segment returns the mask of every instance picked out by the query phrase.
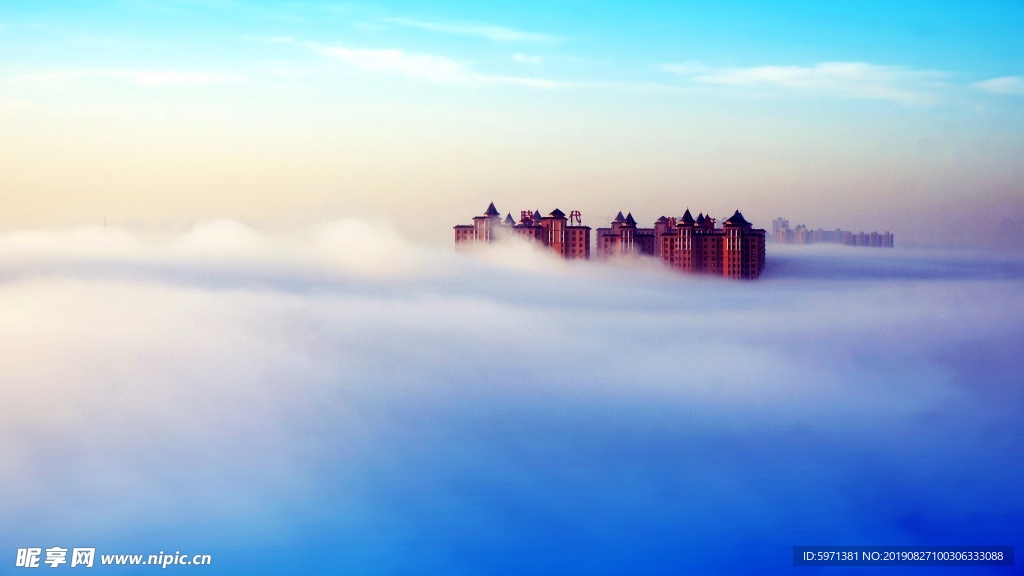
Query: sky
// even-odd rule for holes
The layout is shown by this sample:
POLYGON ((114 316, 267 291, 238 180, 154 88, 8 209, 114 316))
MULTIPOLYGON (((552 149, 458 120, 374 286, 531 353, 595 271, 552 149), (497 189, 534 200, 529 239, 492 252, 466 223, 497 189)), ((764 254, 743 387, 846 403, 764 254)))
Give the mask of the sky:
MULTIPOLYGON (((866 250, 839 246, 777 247, 758 283, 679 275, 647 262, 566 262, 523 243, 492 246, 470 256, 404 239, 386 224, 350 219, 270 235, 234 221, 209 222, 158 244, 110 226, 0 234, 0 565, 11 566, 17 547, 97 547, 97 554, 211 554, 212 566, 167 568, 221 574, 818 574, 826 571, 791 565, 793 545, 1015 545, 1024 537, 1024 398, 1018 368, 1024 348, 1024 258, 965 250, 866 250)), ((956 568, 958 574, 1012 574, 1012 568, 956 568)), ((96 573, 125 573, 129 567, 95 565, 96 573)))
POLYGON ((0 2, 0 567, 21 547, 95 546, 100 553, 211 553, 216 574, 696 574, 789 572, 793 545, 1006 545, 1024 537, 1024 401, 1018 369, 1024 340, 1024 4, 940 3, 393 2, 371 3, 205 1, 0 2), (676 274, 649 260, 569 262, 514 239, 456 254, 450 228, 482 212, 492 200, 501 211, 577 209, 592 227, 628 210, 643 224, 690 209, 722 217, 737 209, 761 228, 779 215, 814 228, 894 232, 896 250, 769 245, 765 271, 756 283, 676 274))
POLYGON ((580 209, 588 225, 603 225, 619 210, 631 210, 642 224, 689 209, 724 216, 739 208, 759 227, 780 215, 813 228, 893 231, 900 246, 991 246, 1000 225, 1022 239, 1024 216, 1024 48, 1019 41, 1024 9, 1020 2, 694 3, 633 2, 422 2, 348 3, 136 0, 119 2, 0 2, 0 227, 7 230, 107 224, 138 230, 185 230, 197 223, 226 217, 271 232, 352 217, 387 222, 424 245, 450 246, 452 225, 467 221, 493 200, 501 211, 580 209))

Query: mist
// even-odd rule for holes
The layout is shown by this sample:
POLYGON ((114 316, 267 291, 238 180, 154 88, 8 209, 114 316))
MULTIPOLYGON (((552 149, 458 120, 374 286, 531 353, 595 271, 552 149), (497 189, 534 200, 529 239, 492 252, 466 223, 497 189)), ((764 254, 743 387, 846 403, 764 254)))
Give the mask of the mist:
MULTIPOLYGON (((1024 537, 1024 390, 1019 366, 1024 349, 1024 257, 968 251, 769 246, 767 268, 760 281, 740 283, 672 273, 654 262, 567 263, 517 243, 464 254, 414 245, 386 221, 346 220, 272 236, 230 221, 208 222, 174 238, 151 242, 107 227, 31 231, 0 236, 0 545, 7 557, 18 547, 95 546, 99 553, 211 553, 215 574, 543 574, 816 573, 790 567, 793 545, 1011 545, 1024 537)), ((1008 573, 1014 568, 960 569, 965 573, 1008 573)))

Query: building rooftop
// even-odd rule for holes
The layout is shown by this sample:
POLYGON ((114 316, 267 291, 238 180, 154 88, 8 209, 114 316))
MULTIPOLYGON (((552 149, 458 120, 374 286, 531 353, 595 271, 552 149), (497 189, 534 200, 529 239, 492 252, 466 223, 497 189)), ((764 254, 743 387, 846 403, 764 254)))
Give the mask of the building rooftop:
POLYGON ((724 225, 741 226, 752 226, 749 222, 745 220, 741 213, 737 209, 731 217, 724 222, 724 225))

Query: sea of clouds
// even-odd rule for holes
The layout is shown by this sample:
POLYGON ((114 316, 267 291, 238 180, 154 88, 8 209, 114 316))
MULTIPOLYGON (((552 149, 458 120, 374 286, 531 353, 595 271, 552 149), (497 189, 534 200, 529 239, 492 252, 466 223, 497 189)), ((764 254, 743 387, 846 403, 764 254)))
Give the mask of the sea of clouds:
POLYGON ((519 243, 464 254, 419 247, 404 240, 386 223, 350 220, 287 234, 264 234, 231 221, 209 222, 175 238, 148 241, 109 227, 10 233, 0 238, 0 566, 13 567, 17 547, 96 547, 98 553, 209 553, 214 566, 167 568, 213 574, 619 574, 818 573, 790 566, 793 545, 1008 545, 1024 543, 1024 257, 961 251, 769 246, 767 272, 755 283, 672 274, 651 261, 565 263, 519 243))

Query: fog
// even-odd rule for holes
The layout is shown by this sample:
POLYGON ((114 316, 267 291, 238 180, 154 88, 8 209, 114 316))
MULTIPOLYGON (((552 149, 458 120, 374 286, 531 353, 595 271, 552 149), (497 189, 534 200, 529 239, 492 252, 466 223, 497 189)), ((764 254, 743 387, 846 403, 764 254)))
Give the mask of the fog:
POLYGON ((742 283, 673 274, 653 262, 565 263, 517 243, 464 254, 419 247, 402 239, 388 223, 349 220, 279 235, 262 234, 231 221, 208 222, 181 236, 150 241, 104 227, 0 235, 0 557, 10 562, 17 547, 95 546, 98 553, 209 553, 215 566, 167 568, 221 574, 585 574, 817 573, 790 565, 793 545, 1011 545, 1024 535, 1024 377, 1024 260, 1020 256, 958 251, 769 246, 767 270, 759 281, 742 283))

